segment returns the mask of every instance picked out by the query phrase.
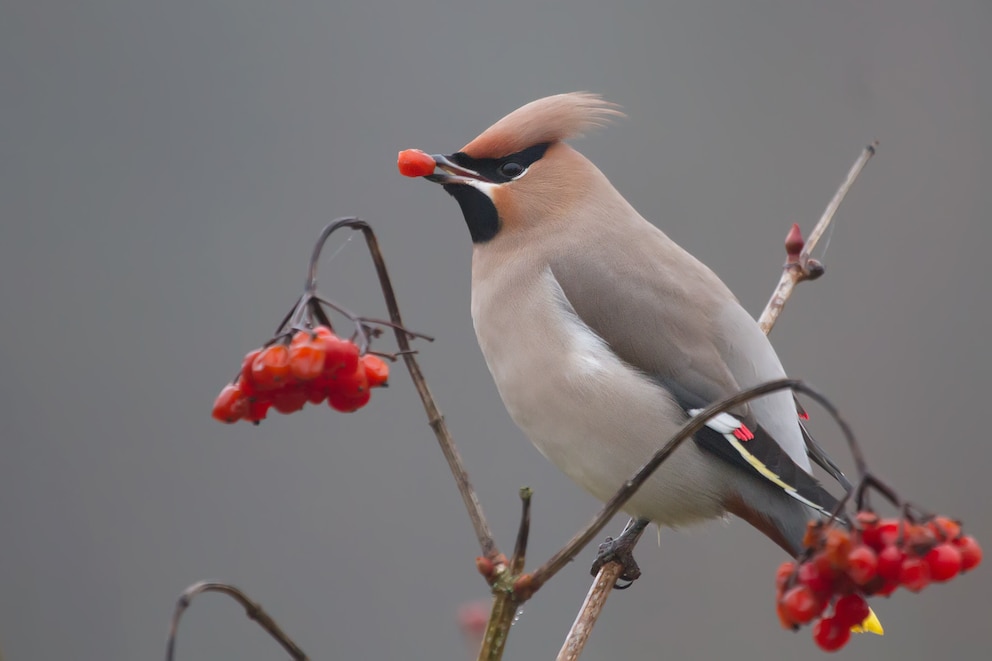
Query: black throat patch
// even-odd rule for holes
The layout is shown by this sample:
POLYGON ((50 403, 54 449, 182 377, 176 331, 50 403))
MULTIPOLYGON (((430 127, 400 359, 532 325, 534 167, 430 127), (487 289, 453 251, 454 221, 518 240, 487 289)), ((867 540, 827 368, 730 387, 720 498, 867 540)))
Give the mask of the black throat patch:
MULTIPOLYGON (((450 160, 460 166, 476 172, 487 181, 496 184, 505 184, 523 175, 531 165, 542 158, 549 147, 551 143, 542 143, 500 158, 474 158, 463 152, 458 152, 449 156, 450 160)), ((500 230, 501 224, 497 210, 493 202, 486 194, 468 184, 447 184, 442 187, 458 201, 474 243, 484 243, 494 238, 500 230)))
POLYGON ((444 190, 455 198, 459 204, 470 233, 473 243, 486 243, 497 235, 501 225, 496 207, 487 195, 472 186, 464 184, 448 184, 443 186, 444 190))

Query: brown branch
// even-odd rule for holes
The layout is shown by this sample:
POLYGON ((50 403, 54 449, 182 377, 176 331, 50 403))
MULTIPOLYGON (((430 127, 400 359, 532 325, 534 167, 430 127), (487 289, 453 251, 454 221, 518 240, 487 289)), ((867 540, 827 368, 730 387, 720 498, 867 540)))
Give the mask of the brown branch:
POLYGON ((522 503, 522 512, 517 537, 513 554, 509 564, 510 570, 513 575, 516 575, 523 571, 525 565, 526 553, 529 538, 531 502, 533 491, 530 487, 522 487, 519 493, 522 503))
POLYGON ((580 656, 596 622, 605 606, 607 600, 624 569, 623 565, 618 562, 612 561, 605 564, 600 570, 588 592, 586 597, 555 661, 573 661, 580 656))
POLYGON ((791 296, 794 288, 799 282, 816 278, 823 273, 822 265, 809 257, 828 228, 837 210, 870 158, 875 154, 879 142, 876 141, 865 147, 832 198, 798 254, 789 251, 789 259, 785 265, 779 282, 758 321, 759 326, 766 335, 770 332, 786 303, 791 296))
MULTIPOLYGON (((864 148, 831 200, 804 245, 796 225, 786 238, 787 261, 779 282, 758 320, 759 327, 766 335, 770 333, 786 303, 799 282, 817 277, 822 274, 822 266, 814 262, 811 269, 810 255, 829 226, 838 208, 869 159, 875 154, 878 145, 877 140, 864 148)), ((606 600, 624 569, 623 565, 615 560, 603 565, 594 580, 557 657, 558 661, 571 661, 579 657, 605 604, 606 600)), ((827 407, 843 429, 853 453, 864 483, 864 461, 863 456, 846 422, 842 420, 833 405, 817 395, 818 401, 827 407)))
POLYGON ((239 603, 245 610, 248 617, 253 620, 285 649, 294 661, 307 661, 308 657, 300 648, 261 607, 258 603, 253 601, 241 590, 229 584, 205 581, 193 584, 182 593, 177 601, 170 624, 169 634, 166 653, 166 661, 173 661, 176 641, 180 619, 186 610, 191 604, 193 598, 200 594, 207 592, 217 592, 227 595, 239 603))
POLYGON ((486 558, 495 561, 500 554, 476 493, 471 483, 466 469, 442 415, 436 404, 409 343, 409 334, 404 328, 394 290, 375 233, 367 222, 354 217, 345 217, 334 221, 324 229, 315 249, 307 281, 308 290, 316 287, 316 270, 314 264, 319 257, 321 247, 328 236, 339 228, 346 227, 362 232, 374 264, 400 352, 423 404, 431 428, 434 432, 460 493, 472 523, 483 554, 486 558))

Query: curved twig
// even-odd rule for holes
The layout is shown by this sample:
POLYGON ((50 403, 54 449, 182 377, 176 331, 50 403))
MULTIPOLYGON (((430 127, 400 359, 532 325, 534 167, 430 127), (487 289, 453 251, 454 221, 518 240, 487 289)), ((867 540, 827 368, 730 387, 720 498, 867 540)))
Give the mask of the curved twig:
POLYGON ((493 561, 500 555, 491 530, 460 455, 448 430, 443 417, 436 404, 409 343, 408 332, 404 327, 394 290, 375 233, 367 222, 355 217, 338 218, 323 229, 314 250, 306 282, 308 291, 316 292, 316 265, 324 244, 333 232, 342 228, 348 228, 362 232, 375 267, 392 326, 400 352, 420 397, 429 421, 454 478, 472 523, 484 556, 493 561))
POLYGON ((245 610, 248 617, 255 622, 283 647, 294 661, 307 661, 308 657, 301 649, 260 606, 239 589, 227 583, 203 581, 191 585, 182 593, 177 601, 170 624, 166 653, 165 657, 166 661, 173 661, 178 630, 181 617, 191 604, 193 597, 206 592, 217 592, 227 595, 239 603, 245 610))

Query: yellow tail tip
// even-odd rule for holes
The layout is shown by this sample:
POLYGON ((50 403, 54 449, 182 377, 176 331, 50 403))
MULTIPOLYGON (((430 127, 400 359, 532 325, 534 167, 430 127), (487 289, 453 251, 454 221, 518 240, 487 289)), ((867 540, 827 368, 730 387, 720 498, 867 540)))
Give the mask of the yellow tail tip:
POLYGON ((879 635, 884 635, 884 630, 879 620, 873 610, 870 609, 869 615, 862 623, 851 628, 851 631, 857 633, 873 633, 879 635))

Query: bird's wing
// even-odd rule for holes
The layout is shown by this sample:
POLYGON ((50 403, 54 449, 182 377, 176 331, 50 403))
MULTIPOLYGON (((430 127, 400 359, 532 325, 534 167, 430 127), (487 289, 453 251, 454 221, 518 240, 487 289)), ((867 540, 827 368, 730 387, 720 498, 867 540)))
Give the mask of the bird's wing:
MULTIPOLYGON (((668 391, 690 416, 709 405, 742 390, 723 354, 724 346, 719 327, 726 305, 739 306, 719 280, 716 286, 706 280, 716 278, 709 272, 666 272, 672 265, 629 254, 621 261, 603 259, 594 252, 581 254, 572 252, 549 265, 572 312, 629 365, 648 376, 668 391)), ((771 483, 794 498, 819 510, 830 506, 836 501, 803 466, 798 465, 769 432, 770 425, 756 417, 752 407, 742 407, 715 418, 693 438, 700 448, 754 476, 771 483)), ((793 422, 798 427, 791 394, 782 392, 793 422)))

